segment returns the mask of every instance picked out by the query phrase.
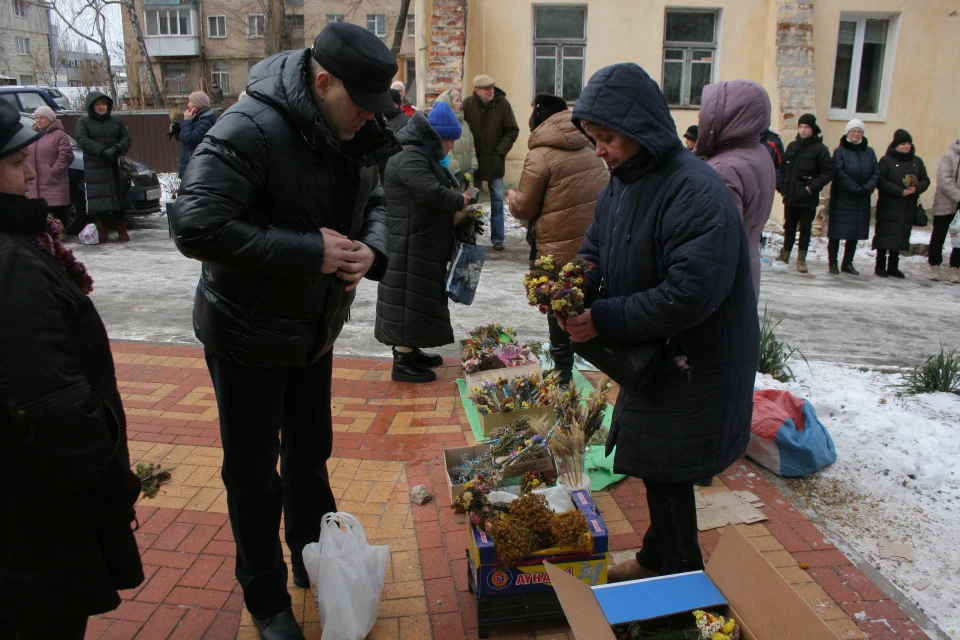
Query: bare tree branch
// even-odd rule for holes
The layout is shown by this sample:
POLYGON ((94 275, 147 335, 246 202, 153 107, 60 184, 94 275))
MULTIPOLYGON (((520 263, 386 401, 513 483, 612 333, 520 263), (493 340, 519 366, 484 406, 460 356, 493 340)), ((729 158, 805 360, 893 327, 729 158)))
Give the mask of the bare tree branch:
POLYGON ((391 50, 394 56, 399 56, 403 40, 405 33, 409 10, 410 0, 400 0, 400 11, 398 16, 394 34, 394 38, 391 50))

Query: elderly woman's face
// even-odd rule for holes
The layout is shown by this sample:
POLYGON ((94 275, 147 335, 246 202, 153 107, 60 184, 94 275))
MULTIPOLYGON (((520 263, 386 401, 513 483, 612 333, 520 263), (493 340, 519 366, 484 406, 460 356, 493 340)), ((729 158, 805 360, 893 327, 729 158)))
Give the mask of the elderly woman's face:
POLYGON ((51 124, 51 120, 42 115, 35 115, 34 119, 38 129, 45 130, 51 124))
POLYGON ((584 121, 583 125, 587 133, 596 142, 596 156, 600 158, 611 168, 615 168, 628 160, 639 152, 641 146, 638 142, 622 134, 601 126, 584 121))
POLYGON ((862 141, 864 134, 863 130, 857 127, 850 130, 846 135, 848 141, 854 144, 858 144, 862 141))
POLYGON ((27 184, 36 179, 37 174, 27 161, 27 150, 22 150, 0 159, 0 192, 21 196, 26 192, 27 184))

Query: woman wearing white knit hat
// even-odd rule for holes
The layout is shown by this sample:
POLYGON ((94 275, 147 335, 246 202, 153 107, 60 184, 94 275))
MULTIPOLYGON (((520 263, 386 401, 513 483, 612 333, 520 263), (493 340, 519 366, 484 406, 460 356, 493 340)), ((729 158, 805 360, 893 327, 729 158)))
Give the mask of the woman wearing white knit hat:
POLYGON ((879 167, 876 155, 864 136, 865 126, 861 120, 855 119, 847 123, 845 133, 833 155, 836 171, 831 191, 828 234, 829 240, 829 268, 831 273, 839 274, 842 269, 838 265, 840 240, 845 241, 842 271, 852 275, 859 275, 853 264, 858 240, 868 239, 871 209, 871 195, 877 186, 879 178, 879 167))

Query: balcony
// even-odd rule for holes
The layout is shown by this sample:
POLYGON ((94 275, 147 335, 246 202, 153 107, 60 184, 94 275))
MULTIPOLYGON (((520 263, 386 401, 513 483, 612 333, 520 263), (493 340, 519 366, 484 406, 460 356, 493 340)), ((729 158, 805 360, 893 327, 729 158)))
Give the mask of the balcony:
POLYGON ((149 36, 144 38, 147 50, 151 57, 184 57, 199 56, 200 52, 199 36, 177 36, 149 36))
POLYGON ((195 4, 176 4, 169 0, 164 0, 164 5, 149 4, 144 12, 144 27, 146 48, 151 57, 190 57, 199 56, 200 50, 199 28, 195 4))

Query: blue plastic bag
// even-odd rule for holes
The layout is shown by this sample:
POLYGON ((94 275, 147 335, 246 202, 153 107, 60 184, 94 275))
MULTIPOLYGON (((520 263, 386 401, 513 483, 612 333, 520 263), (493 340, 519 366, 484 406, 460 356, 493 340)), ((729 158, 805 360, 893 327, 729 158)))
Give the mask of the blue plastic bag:
POLYGON ((457 241, 454 254, 448 272, 445 285, 447 297, 454 302, 469 305, 473 302, 485 259, 485 249, 474 244, 457 241))

